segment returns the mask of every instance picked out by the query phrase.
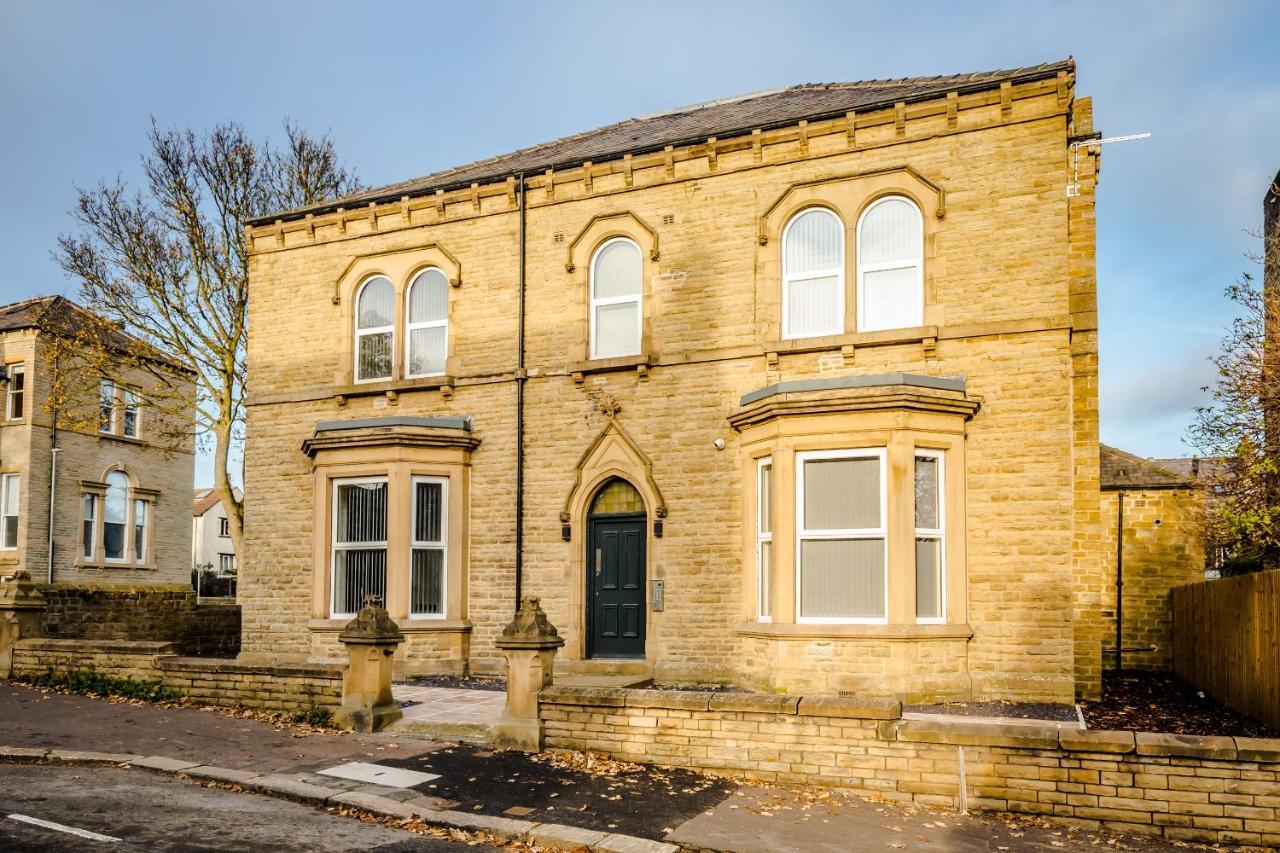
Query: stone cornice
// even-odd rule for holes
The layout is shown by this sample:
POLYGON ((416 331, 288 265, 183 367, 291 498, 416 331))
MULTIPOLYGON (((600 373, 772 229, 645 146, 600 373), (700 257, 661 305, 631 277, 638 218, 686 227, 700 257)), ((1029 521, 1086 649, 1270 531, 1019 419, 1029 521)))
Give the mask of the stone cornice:
POLYGON ((909 385, 896 384, 846 388, 787 391, 782 390, 746 404, 728 415, 727 420, 734 429, 740 431, 747 427, 782 417, 873 411, 908 411, 953 415, 969 420, 978 410, 981 402, 960 392, 909 385))
POLYGON ((321 452, 354 448, 391 446, 446 447, 460 448, 469 451, 477 448, 482 441, 468 430, 446 427, 397 424, 397 425, 324 430, 318 429, 314 435, 303 442, 301 448, 307 456, 314 458, 321 452))

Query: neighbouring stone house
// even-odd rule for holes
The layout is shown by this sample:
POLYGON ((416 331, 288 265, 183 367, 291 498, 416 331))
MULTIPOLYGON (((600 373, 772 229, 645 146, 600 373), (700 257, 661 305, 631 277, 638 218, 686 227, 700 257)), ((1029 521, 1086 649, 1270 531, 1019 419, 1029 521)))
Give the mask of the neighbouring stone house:
POLYGON ((995 698, 1066 701, 1098 693, 1109 596, 1099 489, 1094 196, 1099 160, 1089 98, 1077 97, 1073 62, 1006 71, 860 83, 802 85, 649 115, 443 172, 252 222, 246 525, 240 585, 244 661, 340 660, 337 634, 367 593, 381 594, 408 638, 397 653, 400 672, 494 672, 502 665, 494 642, 522 594, 536 594, 567 641, 556 663, 561 672, 650 674, 660 681, 729 681, 762 690, 886 694, 913 699, 995 698))
POLYGON ((225 507, 221 499, 213 488, 206 487, 194 489, 192 508, 192 568, 211 571, 222 577, 236 574, 236 555, 225 507))
POLYGON ((147 377, 126 369, 102 381, 68 373, 63 382, 89 382, 91 401, 64 394, 69 409, 59 412, 57 425, 46 404, 56 376, 49 328, 80 330, 97 322, 85 309, 61 296, 37 298, 0 307, 0 361, 4 369, 4 416, 0 423, 0 576, 25 567, 37 581, 98 585, 189 585, 190 526, 187 501, 192 489, 193 451, 190 441, 178 448, 158 438, 163 415, 147 406, 147 377))
POLYGON ((1121 626, 1121 664, 1124 669, 1168 670, 1171 666, 1172 620, 1169 597, 1171 588, 1206 580, 1205 488, 1197 478, 1201 459, 1144 459, 1103 444, 1100 450, 1101 511, 1104 535, 1104 566, 1109 597, 1102 609, 1108 632, 1104 647, 1104 665, 1114 668, 1117 615, 1121 626), (1121 582, 1119 599, 1116 585, 1118 564, 1121 582))

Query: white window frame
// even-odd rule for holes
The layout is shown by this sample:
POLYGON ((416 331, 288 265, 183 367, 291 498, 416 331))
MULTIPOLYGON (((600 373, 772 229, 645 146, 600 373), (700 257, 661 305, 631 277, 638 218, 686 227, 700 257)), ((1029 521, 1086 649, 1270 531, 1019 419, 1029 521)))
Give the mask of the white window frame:
POLYGON ((590 358, 595 359, 605 357, 598 354, 597 339, 597 308, 614 305, 634 303, 636 307, 636 334, 637 348, 635 352, 613 354, 606 358, 623 358, 641 354, 644 348, 643 335, 644 255, 638 244, 628 237, 618 236, 604 241, 593 252, 589 266, 590 310, 589 324, 590 328, 590 358), (595 294, 596 282, 596 266, 600 255, 606 247, 619 242, 625 242, 635 248, 640 261, 640 290, 633 295, 597 298, 595 294))
POLYGON ((796 517, 795 528, 796 622, 810 624, 888 624, 890 585, 889 567, 890 553, 887 489, 887 449, 883 447, 797 452, 796 457, 796 517), (807 540, 848 540, 853 539, 881 539, 884 543, 884 588, 883 617, 846 617, 804 616, 802 612, 803 566, 801 556, 803 543, 807 540), (850 459, 875 458, 879 464, 880 498, 880 526, 876 528, 826 529, 810 531, 804 527, 805 466, 808 461, 850 459))
POLYGON ((829 207, 816 205, 804 208, 793 215, 783 230, 781 247, 782 267, 782 303, 781 307, 782 329, 782 339, 788 340, 844 334, 844 325, 846 277, 845 273, 846 253, 844 223, 841 217, 829 207), (839 236, 840 260, 838 267, 792 274, 789 269, 787 244, 790 230, 800 217, 812 212, 824 213, 835 220, 839 236), (834 318, 832 327, 808 334, 793 333, 790 328, 789 291, 793 282, 830 277, 837 276, 837 288, 839 296, 839 310, 834 318))
POLYGON ((107 434, 114 435, 117 430, 119 415, 118 387, 114 381, 109 379, 102 379, 99 383, 99 398, 98 402, 99 416, 99 425, 98 430, 100 434, 107 434), (104 428, 102 421, 102 411, 105 407, 108 399, 110 400, 110 415, 104 428), (109 387, 110 391, 109 397, 105 392, 109 387))
POLYGON ((0 550, 11 551, 18 549, 19 530, 21 515, 21 478, 18 472, 0 474, 0 550), (4 537, 7 526, 4 522, 11 517, 17 519, 12 543, 5 542, 4 537), (4 514, 10 493, 17 489, 17 496, 14 503, 14 512, 12 516, 4 514))
POLYGON ((21 420, 25 418, 27 406, 25 380, 25 365, 21 363, 16 363, 7 366, 7 373, 8 377, 5 407, 5 415, 7 420, 21 420), (15 415, 14 410, 15 398, 21 398, 23 410, 21 414, 15 415), (16 380, 20 375, 23 379, 23 389, 15 391, 16 380))
POLYGON ((449 520, 449 478, 441 476, 416 475, 411 478, 412 495, 410 505, 409 532, 410 536, 409 571, 409 602, 411 619, 436 619, 441 620, 447 617, 449 587, 448 583, 449 567, 448 534, 449 520), (441 612, 437 614, 413 612, 413 597, 412 593, 413 573, 413 551, 418 548, 442 551, 441 612), (440 528, 441 539, 437 542, 416 540, 417 499, 417 483, 439 483, 441 487, 441 510, 442 514, 440 528))
POLYGON ((131 438, 139 438, 141 434, 142 416, 142 408, 140 402, 140 391, 136 388, 127 386, 121 391, 122 404, 121 427, 122 435, 131 438), (129 432, 128 423, 130 411, 133 416, 133 431, 129 432))
POLYGON ((218 574, 219 577, 228 577, 235 573, 236 568, 235 561, 236 554, 232 553, 219 553, 218 574), (229 567, 223 564, 229 562, 229 567))
POLYGON ((946 505, 945 500, 946 488, 945 451, 925 448, 915 448, 912 458, 913 517, 912 568, 915 573, 915 539, 936 539, 938 543, 938 588, 940 616, 921 618, 917 612, 916 620, 917 624, 947 624, 946 515, 946 505), (937 502, 938 528, 925 528, 915 527, 914 485, 915 480, 914 476, 915 460, 918 456, 936 459, 938 476, 937 493, 937 502))
POLYGON ((772 457, 763 457, 757 460, 756 475, 756 542, 757 622, 767 623, 772 621, 771 611, 772 573, 774 561, 772 552, 773 536, 773 519, 771 518, 769 531, 763 531, 763 511, 765 491, 762 487, 765 468, 770 470, 768 497, 771 510, 773 509, 773 477, 772 457), (770 552, 769 569, 766 573, 763 557, 766 549, 770 552))
POLYGON ((395 353, 395 317, 390 325, 360 329, 360 307, 363 293, 369 284, 379 279, 387 281, 392 288, 392 303, 394 307, 394 286, 389 277, 382 274, 374 274, 367 277, 357 289, 353 307, 353 315, 352 320, 354 331, 353 364, 353 379, 356 384, 390 381, 395 375, 394 357, 387 375, 365 378, 360 376, 360 365, 361 341, 363 337, 387 333, 391 333, 390 353, 395 353))
POLYGON ((80 552, 82 561, 91 561, 96 560, 99 535, 99 517, 101 513, 102 496, 95 492, 82 492, 81 497, 81 535, 80 552), (87 542, 84 536, 84 522, 89 523, 87 542), (87 500, 92 510, 86 514, 85 510, 87 500))
POLYGON ((150 501, 132 494, 131 490, 129 517, 129 548, 134 564, 144 565, 150 548, 152 514, 150 501), (137 528, 139 524, 138 513, 140 509, 142 514, 141 524, 143 536, 141 553, 137 553, 137 528))
POLYGON ((923 325, 924 301, 924 218, 920 208, 915 201, 904 195, 889 195, 877 199, 866 207, 860 215, 856 232, 857 240, 856 304, 857 308, 856 328, 858 332, 884 331, 901 328, 912 328, 923 325), (879 206, 892 201, 901 201, 906 203, 915 211, 920 237, 915 258, 864 264, 862 260, 862 227, 868 215, 879 206), (870 327, 865 324, 865 295, 864 281, 866 273, 915 268, 915 290, 919 315, 914 325, 904 326, 870 327))
POLYGON ((336 606, 336 555, 339 550, 354 550, 382 548, 387 555, 386 563, 387 579, 390 580, 389 543, 385 539, 380 542, 364 542, 340 544, 337 539, 339 485, 382 484, 387 487, 386 514, 386 525, 388 534, 390 529, 391 498, 389 477, 385 475, 374 475, 358 477, 338 477, 330 479, 330 498, 331 506, 330 529, 330 563, 329 568, 330 596, 329 608, 331 618, 354 618, 355 612, 340 612, 336 606))
POLYGON ((100 516, 101 536, 104 562, 118 565, 130 563, 133 546, 134 529, 133 520, 133 484, 129 475, 119 468, 108 473, 104 482, 107 487, 104 491, 102 496, 100 516), (125 478, 125 513, 123 521, 124 530, 123 535, 123 546, 120 557, 116 558, 108 557, 105 548, 105 531, 107 498, 111 490, 110 477, 115 474, 119 474, 125 478))
POLYGON ((429 266, 417 272, 406 290, 404 314, 406 325, 404 348, 404 364, 407 378, 417 378, 446 375, 447 370, 443 368, 439 371, 431 373, 411 373, 412 360, 411 355, 412 342, 414 330, 429 328, 445 328, 445 353, 447 366, 449 338, 449 279, 442 269, 434 266, 429 266), (445 319, 441 320, 410 322, 412 296, 414 288, 425 274, 432 271, 440 272, 444 277, 446 305, 445 319))

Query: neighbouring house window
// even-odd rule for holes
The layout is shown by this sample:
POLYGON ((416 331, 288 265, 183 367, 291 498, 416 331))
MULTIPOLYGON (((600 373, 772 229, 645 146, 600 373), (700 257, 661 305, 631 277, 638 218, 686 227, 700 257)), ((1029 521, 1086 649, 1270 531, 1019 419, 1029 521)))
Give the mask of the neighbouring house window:
POLYGON ((103 538, 104 558, 109 561, 122 562, 126 560, 128 500, 128 478, 122 471, 112 471, 106 478, 107 489, 105 495, 103 513, 103 538))
POLYGON ((413 482, 413 501, 410 594, 410 617, 443 618, 445 614, 447 526, 447 479, 439 477, 414 477, 413 482))
POLYGON ((797 454, 797 529, 798 621, 817 622, 884 623, 887 612, 887 538, 884 481, 885 450, 881 449, 838 451, 819 451, 797 454))
POLYGON ((103 433, 111 433, 115 432, 116 412, 116 385, 110 380, 102 380, 100 384, 99 407, 99 430, 103 433))
POLYGON ((22 419, 24 415, 25 369, 23 365, 11 365, 8 370, 9 379, 6 406, 6 417, 10 420, 22 419))
POLYGON ((123 392, 123 434, 128 437, 137 438, 140 433, 140 422, 139 391, 134 388, 126 388, 123 392))
POLYGON ((643 263, 640 249, 632 240, 620 237, 607 240, 596 252, 590 265, 590 346, 592 358, 606 358, 636 355, 641 352, 642 322, 643 263))
POLYGON ((428 268, 417 275, 410 286, 407 298, 407 372, 409 376, 427 376, 444 374, 446 364, 448 332, 448 282, 444 272, 437 268, 428 268))
POLYGON ((915 457, 915 560, 916 582, 916 615, 919 622, 945 622, 943 470, 943 456, 940 452, 917 451, 915 457))
POLYGON ((794 216, 785 227, 783 237, 782 318, 783 338, 795 338, 839 334, 844 331, 844 244, 843 223, 835 213, 825 208, 809 208, 794 216))
POLYGON ((757 478, 757 523, 756 540, 758 610, 758 621, 771 621, 771 611, 772 531, 772 466, 770 457, 758 461, 757 478))
POLYGON ((876 201, 865 210, 859 223, 857 250, 857 327, 860 332, 915 327, 923 324, 923 220, 919 209, 913 202, 902 196, 889 196, 876 201))
POLYGON ((18 523, 20 504, 20 475, 16 473, 10 473, 0 476, 0 549, 11 550, 17 548, 18 538, 18 523))
POLYGON ((359 382, 391 378, 394 346, 394 329, 395 319, 394 294, 391 282, 383 276, 373 276, 360 287, 356 301, 356 347, 355 381, 359 382))
POLYGON ((149 509, 147 501, 140 499, 135 499, 133 507, 133 527, 134 531, 133 546, 133 558, 136 563, 145 563, 148 551, 148 541, 147 536, 149 524, 148 509, 149 509))
POLYGON ((235 573, 235 554, 219 554, 218 574, 222 576, 230 575, 235 573))
POLYGON ((99 496, 95 494, 86 494, 81 497, 83 502, 82 513, 82 554, 85 559, 90 560, 94 559, 96 555, 96 546, 97 520, 99 496))
POLYGON ((225 517, 218 518, 219 526, 219 531, 218 535, 221 537, 229 537, 229 520, 225 517))
POLYGON ((333 534, 332 553, 333 589, 332 616, 353 616, 360 608, 366 595, 386 596, 387 550, 387 480, 383 478, 357 478, 333 480, 333 534))

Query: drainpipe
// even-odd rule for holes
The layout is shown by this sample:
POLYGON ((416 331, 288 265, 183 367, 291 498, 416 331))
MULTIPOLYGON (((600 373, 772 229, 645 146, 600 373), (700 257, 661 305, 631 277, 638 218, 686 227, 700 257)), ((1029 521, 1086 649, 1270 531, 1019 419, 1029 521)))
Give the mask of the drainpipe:
POLYGON ((1118 491, 1117 496, 1118 507, 1117 526, 1116 579, 1116 608, 1115 671, 1119 673, 1122 669, 1122 637, 1123 603, 1122 595, 1123 581, 1124 507, 1125 491, 1118 491))
POLYGON ((517 176, 519 213, 518 222, 518 356, 516 373, 516 470, 515 577, 515 612, 519 612, 522 593, 524 514, 524 388, 527 378, 525 366, 525 328, 526 252, 526 187, 524 173, 517 176))
POLYGON ((57 463, 58 455, 61 449, 57 445, 57 430, 55 426, 51 435, 50 484, 49 489, 48 524, 47 547, 47 582, 51 585, 54 581, 54 566, 55 556, 54 533, 56 497, 57 463))

